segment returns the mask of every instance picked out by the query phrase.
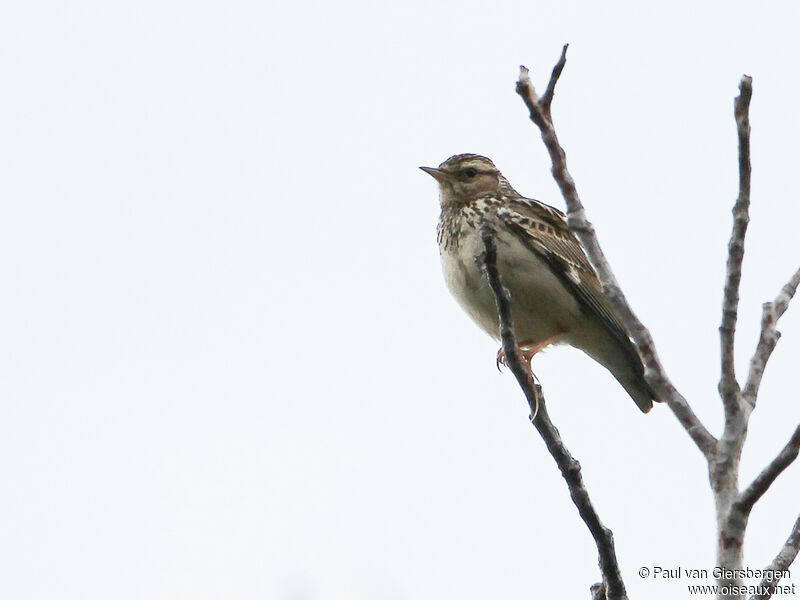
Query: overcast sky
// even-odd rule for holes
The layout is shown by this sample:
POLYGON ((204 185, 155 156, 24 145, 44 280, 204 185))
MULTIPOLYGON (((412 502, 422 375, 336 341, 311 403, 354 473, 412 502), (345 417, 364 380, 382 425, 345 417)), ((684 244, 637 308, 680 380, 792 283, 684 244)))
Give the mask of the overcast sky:
MULTIPOLYGON (((673 380, 712 432, 719 433, 718 332, 725 252, 738 185, 733 100, 742 73, 753 75, 753 202, 744 273, 736 365, 743 374, 757 337, 761 302, 773 298, 798 265, 798 16, 795 2, 460 2, 5 2, 0 12, 0 369, 0 597, 12 599, 136 599, 417 600, 555 597, 589 598, 588 586, 599 580, 596 550, 549 455, 530 424, 526 406, 511 374, 495 370, 496 344, 467 319, 443 286, 435 237, 439 195, 434 181, 416 168, 466 151, 489 155, 520 192, 563 208, 541 141, 513 87, 521 62, 542 87, 565 41, 572 45, 552 110, 579 192, 629 300, 650 329, 673 380)), ((620 564, 631 598, 684 598, 687 583, 639 579, 640 566, 713 568, 715 547, 713 505, 703 458, 665 406, 643 416, 608 372, 576 350, 555 347, 533 360, 553 419, 577 459, 602 520, 614 531, 620 564)), ((800 419, 796 374, 800 340, 800 305, 780 322, 784 335, 767 371, 742 462, 745 484, 779 451, 800 419)), ((778 551, 797 516, 800 467, 793 466, 755 507, 746 539, 745 566, 764 567, 778 551)))

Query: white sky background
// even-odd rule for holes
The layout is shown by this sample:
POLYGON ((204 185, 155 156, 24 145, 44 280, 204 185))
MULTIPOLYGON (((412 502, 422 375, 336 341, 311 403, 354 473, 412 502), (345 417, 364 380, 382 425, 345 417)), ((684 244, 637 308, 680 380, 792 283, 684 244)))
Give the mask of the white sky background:
MULTIPOLYGON (((436 182, 417 169, 465 151, 489 155, 523 194, 563 207, 542 143, 513 88, 520 62, 530 67, 534 81, 543 87, 564 42, 570 42, 569 60, 555 97, 554 115, 579 191, 629 299, 651 329, 673 379, 714 434, 720 430, 721 406, 716 393, 721 290, 737 175, 733 98, 742 72, 754 76, 752 219, 744 268, 737 363, 742 376, 756 339, 762 301, 773 298, 800 262, 797 179, 799 11, 795 3, 637 3, 460 1, 376 3, 6 2, 0 12, 0 350, 0 597, 18 599, 151 599, 404 600, 556 597, 589 598, 588 586, 599 579, 595 547, 537 433, 512 375, 494 370, 495 344, 462 314, 441 281, 434 230, 438 212, 436 182)), ((632 598, 683 598, 686 584, 639 579, 639 566, 713 568, 715 551, 713 509, 703 458, 664 405, 643 416, 609 374, 578 351, 558 347, 534 359, 553 419, 577 459, 602 520, 614 530, 622 572, 632 598)), ((796 375, 800 338, 800 307, 793 306, 781 322, 783 337, 768 369, 741 465, 745 484, 781 449, 800 419, 796 375)), ((746 541, 746 566, 762 567, 774 557, 797 516, 800 466, 786 472, 753 511, 746 541)))

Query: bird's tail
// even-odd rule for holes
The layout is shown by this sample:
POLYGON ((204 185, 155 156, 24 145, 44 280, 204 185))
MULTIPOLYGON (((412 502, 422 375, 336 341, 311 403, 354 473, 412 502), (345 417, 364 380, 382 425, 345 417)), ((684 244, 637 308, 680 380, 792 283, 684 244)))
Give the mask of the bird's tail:
POLYGON ((652 388, 645 380, 642 372, 641 374, 629 371, 623 373, 613 372, 612 374, 631 397, 642 412, 645 413, 649 412, 653 405, 653 402, 660 402, 652 388))
POLYGON ((645 413, 649 412, 655 402, 660 402, 651 386, 644 379, 644 366, 632 341, 621 331, 595 330, 585 338, 581 340, 580 348, 609 371, 627 392, 641 411, 645 413))
POLYGON ((631 397, 641 411, 645 413, 649 412, 655 402, 660 402, 654 391, 644 378, 644 366, 632 341, 618 337, 606 337, 598 336, 597 341, 600 345, 596 348, 591 348, 590 355, 601 364, 605 366, 631 397), (609 346, 616 347, 616 351, 611 351, 609 346), (601 353, 596 350, 602 348, 601 353))

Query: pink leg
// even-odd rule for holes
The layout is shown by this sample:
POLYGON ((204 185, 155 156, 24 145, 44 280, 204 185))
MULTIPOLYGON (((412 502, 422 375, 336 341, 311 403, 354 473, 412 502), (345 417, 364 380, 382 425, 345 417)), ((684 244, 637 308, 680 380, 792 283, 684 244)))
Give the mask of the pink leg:
MULTIPOLYGON (((524 361, 530 369, 530 363, 534 355, 547 346, 554 342, 564 334, 558 333, 535 345, 529 345, 524 343, 520 344, 519 349, 524 361)), ((500 369, 500 365, 508 366, 502 346, 497 353, 496 363, 499 371, 500 369)))

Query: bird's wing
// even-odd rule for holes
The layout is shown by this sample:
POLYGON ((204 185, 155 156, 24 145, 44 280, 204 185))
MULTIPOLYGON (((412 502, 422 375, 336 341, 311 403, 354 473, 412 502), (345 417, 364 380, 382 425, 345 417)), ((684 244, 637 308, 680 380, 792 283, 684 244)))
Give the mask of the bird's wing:
POLYGON ((567 225, 566 217, 561 211, 540 202, 521 198, 508 199, 497 211, 497 215, 518 238, 537 255, 541 256, 585 310, 596 315, 627 352, 632 353, 631 359, 641 364, 628 335, 603 292, 602 287, 578 240, 567 225))

